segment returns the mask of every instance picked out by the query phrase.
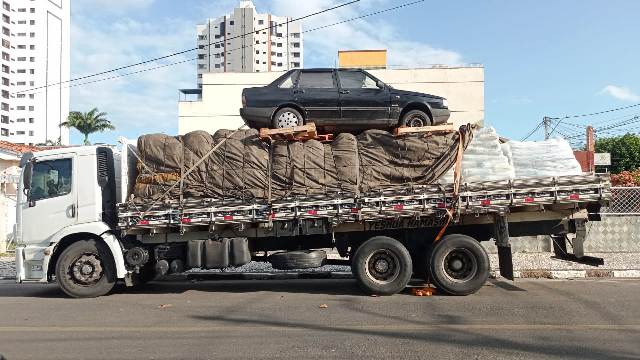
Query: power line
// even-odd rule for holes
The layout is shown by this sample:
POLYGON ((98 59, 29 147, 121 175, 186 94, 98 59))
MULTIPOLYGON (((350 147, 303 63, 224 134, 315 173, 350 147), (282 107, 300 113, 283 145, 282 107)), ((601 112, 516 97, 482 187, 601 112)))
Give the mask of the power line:
MULTIPOLYGON (((310 29, 301 31, 301 33, 306 33, 338 25, 387 12, 395 10, 426 1, 424 0, 419 0, 393 7, 377 11, 360 16, 310 29)), ((162 65, 155 67, 132 72, 115 75, 113 76, 80 83, 67 86, 68 88, 110 80, 116 79, 149 71, 196 60, 199 58, 190 58, 190 59, 162 65)), ((226 50, 225 53, 229 53, 231 52, 254 47, 254 43, 249 45, 244 45, 240 47, 226 50)), ((17 93, 25 92, 29 90, 25 90, 17 93)), ((43 93, 41 92, 33 93, 35 94, 43 93)), ((55 84, 51 84, 48 86, 52 86, 55 84)))
POLYGON ((540 122, 539 122, 535 128, 524 137, 520 140, 523 141, 527 140, 530 137, 537 131, 541 128, 540 127, 544 124, 544 121, 540 122))
POLYGON ((622 110, 636 107, 640 106, 640 103, 628 106, 611 109, 606 110, 587 114, 583 114, 573 115, 561 117, 553 117, 550 119, 556 120, 560 120, 572 118, 576 118, 593 116, 622 110))
MULTIPOLYGON (((142 65, 165 59, 198 50, 198 47, 194 47, 169 54, 135 63, 88 75, 82 76, 64 81, 33 88, 14 93, 15 94, 28 92, 48 87, 77 81, 110 73, 141 65, 142 65)), ((331 11, 359 2, 361 0, 354 0, 309 14, 287 21, 289 23, 299 21, 314 16, 331 11)), ((209 47, 211 45, 223 43, 230 40, 251 34, 255 31, 259 31, 266 30, 272 27, 269 23, 270 26, 225 39, 225 40, 212 43, 208 43, 209 47)), ((283 24, 279 24, 280 27, 283 24)))

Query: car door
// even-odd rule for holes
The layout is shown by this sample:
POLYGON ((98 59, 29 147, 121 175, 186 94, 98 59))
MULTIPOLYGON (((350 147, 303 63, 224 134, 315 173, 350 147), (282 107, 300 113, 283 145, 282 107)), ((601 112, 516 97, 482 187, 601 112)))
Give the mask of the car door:
POLYGON ((77 223, 77 200, 73 176, 73 170, 74 156, 70 153, 63 156, 56 156, 44 158, 37 158, 33 166, 31 185, 27 196, 22 196, 23 201, 19 205, 21 212, 21 228, 23 241, 32 244, 48 244, 52 236, 64 228, 77 223))
POLYGON ((378 81, 370 76, 365 72, 361 70, 338 70, 339 90, 339 101, 341 112, 341 122, 352 124, 360 128, 366 128, 385 127, 389 125, 390 111, 390 93, 388 87, 378 87, 378 81))
POLYGON ((305 122, 314 122, 318 125, 334 125, 339 121, 340 113, 338 103, 339 98, 337 85, 334 72, 330 70, 326 71, 315 71, 301 70, 294 91, 295 102, 302 106, 305 112, 305 122))

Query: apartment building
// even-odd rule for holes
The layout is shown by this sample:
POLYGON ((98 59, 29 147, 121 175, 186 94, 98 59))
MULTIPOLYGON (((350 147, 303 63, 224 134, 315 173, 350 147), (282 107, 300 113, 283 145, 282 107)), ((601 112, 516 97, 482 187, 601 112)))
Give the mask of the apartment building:
POLYGON ((292 18, 258 13, 252 1, 241 1, 239 7, 234 9, 233 13, 213 19, 209 19, 206 23, 197 25, 198 58, 197 63, 197 82, 200 89, 202 84, 202 74, 212 72, 260 72, 285 71, 290 69, 303 67, 303 45, 302 26, 299 21, 291 22, 292 18))
POLYGON ((69 85, 60 83, 69 79, 70 69, 70 1, 56 0, 2 0, 2 22, 1 100, 0 115, 0 141, 6 141, 22 144, 37 144, 49 141, 68 144, 69 130, 58 125, 65 120, 69 111, 69 85))

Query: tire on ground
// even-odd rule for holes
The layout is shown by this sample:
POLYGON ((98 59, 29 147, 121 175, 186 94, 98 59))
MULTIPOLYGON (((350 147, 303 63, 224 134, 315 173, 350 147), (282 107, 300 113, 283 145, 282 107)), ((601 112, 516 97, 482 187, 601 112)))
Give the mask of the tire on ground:
POLYGON ((275 128, 282 128, 296 126, 300 126, 304 124, 304 119, 301 113, 297 110, 293 108, 289 107, 284 107, 276 112, 273 117, 272 122, 272 127, 275 128), (291 124, 290 126, 279 126, 278 121, 281 115, 286 114, 286 113, 290 113, 296 117, 297 117, 297 121, 295 125, 291 124))
POLYGON ((353 257, 352 266, 352 271, 360 287, 368 294, 381 295, 390 295, 395 294, 403 290, 410 280, 413 272, 412 261, 409 252, 403 244, 392 238, 384 236, 375 236, 363 243, 356 251, 353 257))
POLYGON ((326 262, 327 256, 325 250, 302 250, 300 251, 288 251, 275 253, 269 256, 269 260, 273 267, 273 268, 281 270, 304 269, 322 267, 326 262))
POLYGON ((425 126, 430 126, 432 123, 431 119, 427 113, 421 110, 411 110, 406 113, 403 116, 400 123, 400 126, 414 127, 425 126))
POLYGON ((105 295, 112 290, 116 282, 116 277, 115 264, 110 251, 104 243, 93 239, 76 241, 65 249, 61 254, 56 264, 56 279, 60 287, 67 295, 77 298, 89 298, 105 295))
POLYGON ((460 234, 451 234, 444 237, 433 245, 429 262, 429 269, 430 277, 434 284, 441 290, 450 295, 468 295, 476 292, 484 285, 489 275, 490 269, 490 264, 488 256, 485 250, 478 241, 471 237, 460 234))

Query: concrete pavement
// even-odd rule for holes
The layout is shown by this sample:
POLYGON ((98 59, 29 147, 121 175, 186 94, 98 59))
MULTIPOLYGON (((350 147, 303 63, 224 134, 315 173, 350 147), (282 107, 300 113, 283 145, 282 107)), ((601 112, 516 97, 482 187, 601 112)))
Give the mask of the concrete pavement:
POLYGON ((476 294, 465 297, 436 296, 416 297, 406 294, 384 297, 362 296, 353 280, 230 281, 192 283, 152 283, 145 289, 136 291, 120 288, 112 295, 95 299, 71 299, 64 297, 55 285, 18 285, 5 281, 0 283, 0 351, 9 359, 150 359, 282 358, 286 359, 329 358, 488 358, 624 359, 640 357, 640 305, 640 281, 616 279, 584 280, 536 280, 524 279, 513 283, 493 280, 476 294))

